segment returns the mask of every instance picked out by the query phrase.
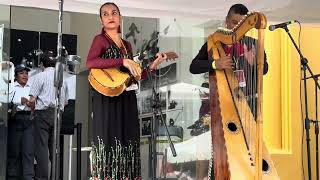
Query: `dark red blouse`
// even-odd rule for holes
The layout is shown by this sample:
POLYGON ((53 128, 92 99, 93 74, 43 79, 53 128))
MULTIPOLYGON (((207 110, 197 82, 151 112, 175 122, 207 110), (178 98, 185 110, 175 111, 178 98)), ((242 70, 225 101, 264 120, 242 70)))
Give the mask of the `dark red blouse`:
MULTIPOLYGON (((101 34, 96 35, 93 40, 92 44, 87 57, 86 65, 88 69, 97 68, 97 69, 118 68, 122 66, 123 66, 123 58, 111 58, 107 59, 101 58, 101 55, 110 47, 112 42, 109 41, 105 35, 105 32, 102 28, 101 34)), ((132 52, 132 47, 130 43, 131 42, 125 41, 124 40, 126 48, 127 47, 129 52, 132 52)), ((142 79, 145 79, 147 76, 147 71, 143 69, 142 75, 142 79)))

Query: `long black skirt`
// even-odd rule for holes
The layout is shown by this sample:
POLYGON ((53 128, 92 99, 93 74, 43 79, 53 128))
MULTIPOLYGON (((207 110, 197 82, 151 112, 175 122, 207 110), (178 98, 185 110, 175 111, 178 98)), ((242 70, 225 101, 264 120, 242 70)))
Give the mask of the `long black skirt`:
POLYGON ((140 179, 141 175, 140 153, 139 149, 140 145, 140 129, 138 116, 137 101, 135 91, 125 91, 120 95, 116 97, 108 97, 101 94, 96 91, 93 91, 93 120, 92 124, 93 152, 91 156, 91 169, 93 177, 100 177, 116 179, 140 179))

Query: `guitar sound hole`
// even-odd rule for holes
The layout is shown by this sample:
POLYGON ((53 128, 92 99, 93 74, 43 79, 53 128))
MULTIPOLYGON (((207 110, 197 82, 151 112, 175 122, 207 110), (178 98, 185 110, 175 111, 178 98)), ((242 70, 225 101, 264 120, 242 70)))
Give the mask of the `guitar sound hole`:
POLYGON ((234 133, 237 132, 238 128, 236 124, 233 122, 229 122, 227 125, 228 130, 234 133))
POLYGON ((267 161, 263 159, 262 166, 262 171, 264 172, 268 172, 270 168, 270 167, 267 161))

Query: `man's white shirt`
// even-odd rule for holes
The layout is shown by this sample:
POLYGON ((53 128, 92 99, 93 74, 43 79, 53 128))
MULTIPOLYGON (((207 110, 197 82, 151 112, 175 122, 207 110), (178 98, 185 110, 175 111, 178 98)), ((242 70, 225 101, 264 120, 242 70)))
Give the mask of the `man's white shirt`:
POLYGON ((28 106, 21 104, 21 98, 23 97, 29 100, 30 98, 29 94, 30 90, 30 85, 28 83, 24 86, 20 85, 18 82, 14 82, 13 94, 12 92, 11 95, 10 99, 16 106, 17 104, 17 111, 22 111, 22 110, 26 111, 30 111, 31 110, 28 106))

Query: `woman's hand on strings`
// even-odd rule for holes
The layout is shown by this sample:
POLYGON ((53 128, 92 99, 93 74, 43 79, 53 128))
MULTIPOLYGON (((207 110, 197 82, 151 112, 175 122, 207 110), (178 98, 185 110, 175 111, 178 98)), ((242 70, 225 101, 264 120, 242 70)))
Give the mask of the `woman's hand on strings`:
POLYGON ((141 79, 141 75, 142 71, 139 65, 140 64, 138 64, 132 60, 128 59, 124 59, 123 62, 123 66, 127 68, 134 77, 136 80, 140 80, 141 79))
POLYGON ((216 67, 217 70, 230 69, 232 69, 234 65, 234 63, 231 58, 230 56, 223 56, 225 57, 220 57, 218 60, 217 59, 215 63, 216 67))
POLYGON ((167 60, 167 55, 164 53, 157 53, 156 56, 157 57, 154 61, 149 67, 150 70, 155 70, 159 64, 160 65, 164 60, 167 60))

